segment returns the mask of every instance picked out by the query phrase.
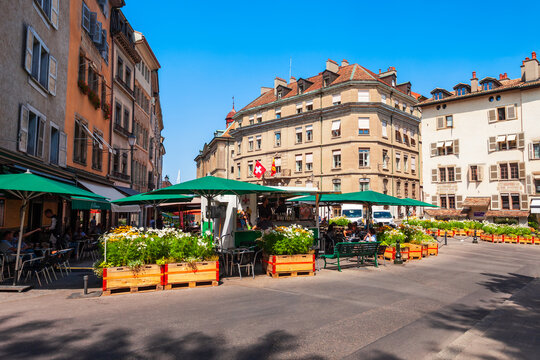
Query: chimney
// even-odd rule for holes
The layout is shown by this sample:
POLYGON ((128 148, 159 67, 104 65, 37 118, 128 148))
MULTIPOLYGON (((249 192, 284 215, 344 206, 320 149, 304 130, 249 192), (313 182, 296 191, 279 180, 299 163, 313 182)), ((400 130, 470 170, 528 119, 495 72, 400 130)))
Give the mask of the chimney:
POLYGON ((532 57, 530 60, 527 56, 521 67, 522 76, 522 80, 527 82, 532 81, 538 80, 540 76, 539 62, 536 58, 536 53, 532 51, 532 57))
POLYGON ((287 81, 281 78, 277 77, 274 80, 274 94, 277 95, 277 88, 280 84, 281 85, 285 87, 287 86, 287 81))
POLYGON ((295 83, 296 82, 296 78, 294 77, 290 77, 289 85, 290 84, 295 83))
POLYGON ((478 80, 476 76, 476 71, 474 71, 472 72, 471 85, 471 92, 477 92, 479 88, 479 84, 478 80))
POLYGON ((349 64, 349 62, 345 59, 343 59, 341 63, 341 67, 348 66, 349 64))
POLYGON ((338 63, 330 59, 329 58, 326 62, 326 70, 330 71, 334 73, 338 73, 339 69, 338 63))
POLYGON ((267 92, 272 90, 272 88, 266 87, 261 87, 261 92, 260 94, 262 95, 266 93, 267 92))
POLYGON ((505 79, 504 78, 503 74, 499 74, 499 80, 505 79))
POLYGON ((504 74, 504 78, 507 79, 508 79, 508 76, 506 72, 504 74))

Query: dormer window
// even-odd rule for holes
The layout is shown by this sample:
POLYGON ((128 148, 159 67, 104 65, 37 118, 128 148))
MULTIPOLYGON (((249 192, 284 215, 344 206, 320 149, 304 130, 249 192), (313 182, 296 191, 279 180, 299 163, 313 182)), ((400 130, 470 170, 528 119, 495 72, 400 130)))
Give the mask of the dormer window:
POLYGON ((325 77, 324 79, 323 77, 323 87, 327 87, 329 84, 329 77, 325 77))
POLYGON ((302 94, 304 91, 304 86, 302 85, 298 85, 298 94, 302 94))
POLYGON ((435 100, 441 100, 443 97, 443 93, 441 92, 437 92, 433 94, 435 100))
POLYGON ((483 84, 483 90, 489 90, 493 89, 493 82, 489 81, 483 84))
POLYGON ((282 93, 283 92, 279 91, 277 93, 277 98, 280 99, 282 98, 282 93))
POLYGON ((462 87, 463 88, 458 88, 457 91, 457 95, 459 96, 464 95, 468 92, 466 92, 466 88, 462 87))
POLYGON ((392 87, 395 87, 396 85, 396 83, 394 79, 392 79, 392 87))

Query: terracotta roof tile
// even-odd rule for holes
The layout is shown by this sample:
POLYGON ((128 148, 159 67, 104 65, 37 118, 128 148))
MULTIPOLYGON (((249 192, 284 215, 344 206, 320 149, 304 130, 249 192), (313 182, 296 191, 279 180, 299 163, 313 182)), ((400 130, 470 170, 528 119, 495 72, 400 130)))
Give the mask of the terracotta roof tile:
POLYGON ((435 217, 466 217, 467 215, 463 210, 455 209, 425 209, 424 212, 429 215, 435 217))
MULTIPOLYGON (((386 82, 382 81, 377 74, 357 64, 352 64, 339 67, 338 73, 338 77, 333 81, 331 85, 338 84, 353 80, 376 81, 389 86, 386 82)), ((274 102, 278 99, 273 90, 271 90, 258 97, 243 108, 239 112, 274 102)), ((316 75, 305 79, 313 83, 310 87, 304 90, 303 94, 323 88, 323 77, 322 72, 316 75)), ((287 99, 297 95, 297 82, 293 82, 286 85, 292 90, 281 98, 283 99, 287 99)), ((413 92, 411 96, 417 99, 422 95, 414 93, 413 92)), ((396 88, 394 89, 406 95, 406 92, 396 88)))
POLYGON ((528 217, 529 213, 528 211, 518 210, 490 210, 486 212, 485 216, 488 217, 528 217))
POLYGON ((488 207, 490 203, 490 197, 468 197, 464 200, 463 204, 464 208, 465 206, 469 207, 473 206, 477 207, 481 206, 484 207, 488 207))

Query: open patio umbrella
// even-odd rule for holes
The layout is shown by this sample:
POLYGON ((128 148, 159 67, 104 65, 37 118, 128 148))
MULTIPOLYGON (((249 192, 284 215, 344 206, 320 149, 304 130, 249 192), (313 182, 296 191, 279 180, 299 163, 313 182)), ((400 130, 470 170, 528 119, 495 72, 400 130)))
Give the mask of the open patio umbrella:
POLYGON ((0 189, 9 193, 22 201, 20 219, 20 224, 15 267, 15 274, 13 284, 15 287, 18 276, 20 261, 20 255, 27 204, 28 206, 28 201, 44 194, 56 194, 78 196, 103 200, 106 198, 68 184, 63 183, 33 174, 29 170, 28 172, 17 174, 10 174, 0 175, 0 189))
POLYGON ((437 207, 439 206, 435 205, 417 200, 415 199, 407 198, 403 198, 405 199, 401 199, 409 203, 407 206, 411 206, 426 207, 437 207))
POLYGON ((144 193, 135 195, 112 201, 114 203, 120 205, 138 205, 142 204, 151 205, 154 211, 154 219, 157 220, 157 206, 165 203, 172 202, 188 202, 192 200, 193 196, 180 195, 174 194, 156 194, 155 191, 144 193))
POLYGON ((223 195, 241 195, 259 193, 269 193, 282 192, 282 190, 250 183, 211 176, 208 176, 196 179, 177 184, 169 187, 153 191, 154 194, 169 194, 198 195, 207 199, 209 205, 216 196, 223 195))

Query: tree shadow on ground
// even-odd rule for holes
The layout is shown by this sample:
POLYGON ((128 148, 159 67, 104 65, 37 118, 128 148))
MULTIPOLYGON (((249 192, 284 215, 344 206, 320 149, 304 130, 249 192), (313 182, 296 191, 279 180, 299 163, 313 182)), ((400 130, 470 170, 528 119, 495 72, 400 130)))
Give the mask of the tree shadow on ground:
MULTIPOLYGON (((458 304, 440 311, 429 314, 428 318, 432 327, 437 328, 466 332, 494 311, 499 311, 495 314, 499 322, 487 323, 492 318, 486 319, 486 323, 480 326, 486 326, 482 334, 483 338, 491 339, 504 344, 504 356, 509 358, 530 359, 537 358, 538 344, 534 350, 537 340, 537 336, 520 336, 515 333, 510 333, 509 324, 519 324, 519 333, 532 335, 540 332, 540 292, 531 292, 530 296, 524 296, 518 292, 535 278, 514 273, 502 274, 482 273, 488 279, 478 283, 493 293, 494 297, 474 304, 458 304), (513 305, 510 309, 507 307, 500 307, 509 296, 516 295, 509 298, 513 305)), ((477 358, 488 360, 495 359, 494 354, 476 354, 477 358)), ((446 350, 458 353, 461 349, 450 346, 446 350)), ((438 352, 434 344, 433 351, 438 352)))
MULTIPOLYGON (((321 360, 326 358, 312 353, 306 356, 294 354, 299 348, 298 340, 296 336, 282 330, 269 332, 252 343, 244 345, 235 345, 228 342, 224 335, 209 335, 202 332, 192 332, 175 335, 175 329, 163 330, 141 338, 135 338, 133 330, 105 324, 95 324, 70 330, 69 333, 62 333, 60 321, 31 321, 16 323, 17 314, 0 318, 0 359, 24 359, 31 358, 92 360, 97 359, 213 359, 259 359, 288 358, 321 360)), ((63 318, 62 322, 72 320, 63 318)))

